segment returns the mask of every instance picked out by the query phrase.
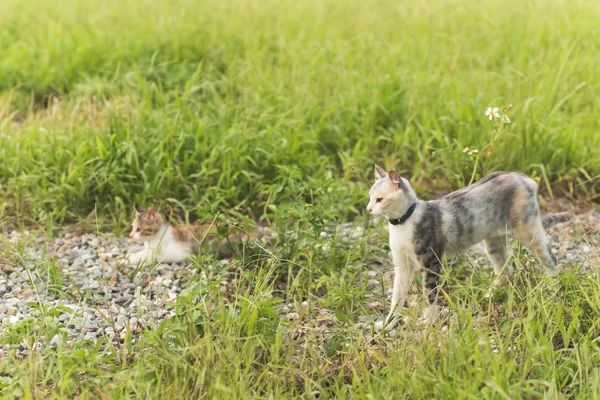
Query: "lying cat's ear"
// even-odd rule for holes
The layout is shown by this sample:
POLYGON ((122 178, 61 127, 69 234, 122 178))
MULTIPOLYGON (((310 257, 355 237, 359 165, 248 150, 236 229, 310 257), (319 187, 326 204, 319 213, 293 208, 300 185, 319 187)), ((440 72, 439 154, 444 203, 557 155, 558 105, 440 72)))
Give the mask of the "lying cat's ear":
POLYGON ((375 165, 375 178, 377 179, 381 179, 385 177, 387 175, 384 169, 377 165, 375 165))
POLYGON ((388 172, 388 176, 389 176, 391 182, 396 185, 401 189, 403 188, 403 183, 401 178, 396 171, 392 170, 388 172))
POLYGON ((136 203, 134 205, 134 209, 136 213, 136 214, 140 214, 144 212, 145 210, 140 206, 136 203))
POLYGON ((152 208, 147 211, 147 215, 150 220, 156 220, 159 214, 157 210, 153 208, 152 208))

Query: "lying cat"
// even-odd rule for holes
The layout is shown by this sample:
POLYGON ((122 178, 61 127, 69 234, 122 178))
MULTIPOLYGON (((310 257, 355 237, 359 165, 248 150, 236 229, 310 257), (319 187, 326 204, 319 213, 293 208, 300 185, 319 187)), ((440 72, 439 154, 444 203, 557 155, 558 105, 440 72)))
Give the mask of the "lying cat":
POLYGON ((370 191, 370 200, 366 209, 371 215, 385 217, 389 223, 389 240, 395 271, 391 310, 386 321, 378 321, 376 328, 390 327, 396 324, 410 285, 410 279, 415 267, 423 268, 425 275, 424 286, 430 305, 424 312, 424 320, 431 322, 436 316, 436 302, 442 256, 459 252, 483 240, 497 276, 494 283, 501 285, 505 283, 507 270, 507 237, 515 238, 532 251, 542 263, 548 275, 554 276, 559 272, 544 228, 570 219, 570 213, 548 214, 542 218, 536 196, 539 185, 531 178, 515 172, 496 172, 464 188, 432 201, 418 200, 408 181, 392 170, 386 173, 381 167, 375 166, 376 181, 370 191))
POLYGON ((153 208, 146 210, 134 204, 135 216, 129 237, 136 241, 143 241, 145 245, 144 250, 131 254, 128 258, 128 263, 135 264, 154 259, 159 262, 166 263, 175 263, 197 254, 205 244, 210 244, 211 249, 218 258, 225 258, 231 256, 233 252, 231 245, 242 238, 246 233, 240 232, 222 240, 216 240, 216 227, 209 225, 191 225, 175 228, 168 225, 163 215, 153 208))

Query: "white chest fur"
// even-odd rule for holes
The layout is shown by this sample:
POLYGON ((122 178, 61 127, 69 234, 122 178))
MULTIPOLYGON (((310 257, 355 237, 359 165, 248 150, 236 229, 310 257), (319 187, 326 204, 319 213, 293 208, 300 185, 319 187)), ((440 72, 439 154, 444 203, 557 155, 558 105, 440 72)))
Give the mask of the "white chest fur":
POLYGON ((422 212, 418 207, 408 220, 402 224, 394 225, 388 223, 389 235, 389 243, 395 267, 406 265, 410 263, 414 266, 418 265, 414 248, 413 241, 415 228, 415 224, 419 221, 422 212))
POLYGON ((192 255, 191 245, 186 243, 181 243, 175 240, 171 227, 166 227, 165 229, 159 232, 151 239, 145 243, 145 249, 137 253, 132 254, 129 259, 129 263, 136 264, 143 261, 148 261, 151 259, 155 259, 160 262, 164 262, 169 263, 182 261, 192 255))

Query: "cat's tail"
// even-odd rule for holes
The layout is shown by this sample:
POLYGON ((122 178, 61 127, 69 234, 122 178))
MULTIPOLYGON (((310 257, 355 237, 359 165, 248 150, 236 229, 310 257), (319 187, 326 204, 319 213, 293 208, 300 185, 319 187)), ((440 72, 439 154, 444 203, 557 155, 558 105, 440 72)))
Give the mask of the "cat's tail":
POLYGON ((218 259, 230 258, 237 252, 236 247, 242 242, 247 244, 251 242, 257 242, 264 241, 268 242, 274 240, 276 232, 269 228, 259 227, 251 231, 246 231, 240 230, 227 236, 227 237, 213 243, 213 253, 216 254, 218 259))
POLYGON ((264 238, 268 243, 268 241, 272 241, 276 238, 277 234, 274 230, 268 227, 257 226, 256 229, 248 233, 248 239, 251 240, 261 240, 264 238))
POLYGON ((267 241, 273 240, 276 236, 276 232, 268 227, 263 227, 259 226, 252 230, 246 231, 240 230, 228 236, 224 241, 228 241, 232 243, 240 241, 249 242, 255 240, 262 240, 263 238, 267 241))
POLYGON ((560 213, 552 213, 546 214, 543 218, 542 224, 545 229, 549 228, 559 223, 565 222, 571 220, 572 218, 572 214, 567 212, 562 212, 560 213))

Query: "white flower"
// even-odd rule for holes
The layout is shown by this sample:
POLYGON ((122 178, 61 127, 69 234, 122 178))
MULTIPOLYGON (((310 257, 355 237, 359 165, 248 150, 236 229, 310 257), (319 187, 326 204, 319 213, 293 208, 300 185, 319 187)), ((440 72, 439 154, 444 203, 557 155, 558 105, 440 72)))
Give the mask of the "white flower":
POLYGON ((501 121, 506 124, 509 124, 511 121, 507 114, 505 114, 501 117, 501 121))
POLYGON ((488 108, 485 113, 485 115, 489 117, 489 120, 491 120, 495 117, 496 118, 500 118, 499 109, 500 108, 494 107, 488 107, 488 108))

